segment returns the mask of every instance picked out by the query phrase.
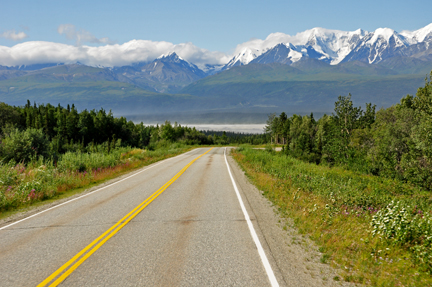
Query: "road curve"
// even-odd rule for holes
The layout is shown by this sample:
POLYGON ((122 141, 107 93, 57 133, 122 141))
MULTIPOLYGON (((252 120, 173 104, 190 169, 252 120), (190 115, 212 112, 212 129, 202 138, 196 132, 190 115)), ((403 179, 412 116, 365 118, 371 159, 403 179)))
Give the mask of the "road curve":
MULTIPOLYGON (((163 192, 104 243, 61 282, 61 286, 271 286, 270 280, 239 203, 224 157, 224 148, 200 148, 160 163, 128 179, 87 196, 0 230, 0 286, 37 286, 135 208, 167 183, 171 183, 163 192), (169 182, 186 166, 200 155, 198 159, 174 181, 169 182)), ((270 266, 281 286, 285 284, 266 242, 260 241, 270 262, 270 266)), ((259 238, 263 237, 248 202, 244 200, 245 205, 259 238)), ((235 182, 237 172, 233 172, 235 182)))

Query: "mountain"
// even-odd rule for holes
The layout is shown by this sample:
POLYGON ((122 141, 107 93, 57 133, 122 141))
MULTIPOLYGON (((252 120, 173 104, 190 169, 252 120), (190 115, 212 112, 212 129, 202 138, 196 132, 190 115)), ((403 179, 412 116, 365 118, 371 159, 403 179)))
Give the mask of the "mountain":
POLYGON ((204 64, 200 69, 204 72, 206 76, 212 75, 219 72, 223 69, 225 65, 220 65, 204 64))
POLYGON ((378 63, 385 59, 397 56, 410 56, 405 53, 406 48, 411 44, 401 35, 391 29, 385 28, 379 28, 375 32, 367 34, 349 54, 344 58, 342 62, 346 62, 355 60, 369 63, 370 64, 378 63))
POLYGON ((138 86, 145 89, 163 93, 174 93, 191 83, 206 76, 206 73, 193 64, 183 59, 174 52, 167 55, 163 55, 151 62, 143 65, 138 65, 124 66, 113 70, 114 72, 127 78, 133 83, 138 86))
POLYGON ((402 31, 400 34, 406 38, 411 44, 417 44, 423 42, 430 42, 432 39, 432 23, 428 25, 415 31, 402 31))
POLYGON ((233 67, 228 70, 198 80, 180 90, 178 94, 158 93, 143 89, 132 83, 122 82, 130 78, 121 79, 117 73, 111 70, 80 65, 66 65, 47 68, 37 71, 32 71, 23 76, 0 81, 0 101, 15 105, 24 105, 27 99, 38 103, 67 104, 74 103, 80 109, 105 108, 121 114, 150 114, 182 112, 216 112, 233 113, 249 111, 251 113, 266 113, 283 110, 292 113, 320 112, 325 113, 331 112, 337 96, 352 93, 355 104, 362 105, 366 102, 371 102, 380 107, 386 107, 398 102, 402 96, 415 93, 417 88, 424 85, 424 74, 396 74, 391 68, 394 63, 385 61, 372 65, 359 61, 355 61, 333 65, 314 59, 304 58, 290 65, 278 63, 264 64, 251 63, 247 65, 233 67))
POLYGON ((428 57, 424 55, 420 57, 411 57, 397 56, 389 58, 384 60, 378 64, 372 66, 382 67, 390 69, 396 73, 401 74, 421 74, 425 75, 429 74, 432 70, 432 57, 428 57))
POLYGON ((222 67, 221 71, 223 71, 237 66, 246 65, 248 64, 259 55, 261 54, 259 50, 255 49, 248 48, 244 48, 240 53, 235 56, 226 64, 222 67))
POLYGON ((132 84, 115 81, 76 81, 72 82, 48 79, 48 81, 43 81, 43 78, 38 78, 32 77, 25 79, 16 78, 0 81, 0 102, 5 102, 12 105, 24 105, 28 98, 31 102, 42 103, 50 103, 54 105, 60 104, 64 106, 68 104, 74 104, 79 110, 88 109, 98 109, 102 107, 108 110, 112 110, 117 113, 128 114, 151 114, 159 112, 177 112, 181 110, 189 110, 194 108, 194 104, 199 106, 200 101, 191 95, 157 93, 142 89, 132 84))
MULTIPOLYGON (((302 58, 307 57, 321 60, 329 63, 336 64, 342 61, 344 57, 348 54, 367 33, 363 30, 359 29, 352 32, 348 32, 336 30, 332 30, 321 28, 314 28, 289 37, 289 41, 278 43, 275 45, 261 49, 254 49, 250 47, 245 48, 231 59, 229 63, 240 63, 244 64, 251 63, 268 63, 275 62, 291 64, 302 58), (273 60, 270 55, 277 56, 273 60), (247 61, 242 61, 239 59, 247 59, 247 61), (289 59, 284 61, 285 58, 289 59)), ((227 63, 227 69, 235 64, 228 65, 227 63)))
POLYGON ((400 33, 388 28, 381 28, 377 29, 373 32, 368 32, 361 29, 351 32, 319 28, 315 28, 299 33, 294 36, 285 35, 286 41, 277 43, 269 47, 258 49, 251 47, 243 47, 242 51, 235 55, 229 62, 224 69, 225 70, 235 66, 244 65, 251 63, 257 63, 266 64, 275 62, 287 64, 292 64, 304 58, 310 58, 319 60, 334 65, 345 62, 356 61, 364 62, 370 64, 376 64, 386 59, 394 57, 413 57, 420 58, 425 57, 430 59, 432 52, 432 24, 415 31, 403 31, 400 33))
POLYGON ((205 100, 206 103, 212 103, 213 108, 238 109, 280 109, 290 113, 319 112, 332 112, 337 95, 346 95, 352 93, 355 104, 362 105, 367 102, 371 102, 380 107, 387 107, 398 102, 405 94, 415 94, 418 87, 424 84, 424 75, 398 75, 386 68, 361 62, 352 62, 341 64, 336 66, 321 62, 315 59, 303 59, 291 65, 277 63, 261 64, 251 63, 247 65, 234 67, 226 71, 197 81, 181 90, 182 94, 189 94, 205 100))
MULTIPOLYGON (((64 64, 62 63, 37 63, 39 64, 23 65, 17 66, 7 67, 7 69, 12 70, 31 71, 39 70, 42 69, 55 66, 62 65, 64 64)), ((0 71, 2 68, 1 67, 0 65, 0 71)))
POLYGON ((123 76, 115 73, 109 69, 103 68, 92 67, 79 64, 71 64, 67 65, 56 65, 36 70, 30 70, 14 69, 16 68, 1 70, 0 68, 0 79, 4 80, 9 79, 14 79, 18 82, 41 83, 62 83, 85 82, 108 81, 125 82, 129 82, 129 80, 123 76))
MULTIPOLYGON (((324 60, 323 59, 328 59, 326 55, 318 52, 311 46, 306 46, 302 45, 296 46, 292 44, 285 44, 281 43, 270 49, 254 59, 250 63, 268 64, 273 63, 291 64, 305 58, 316 59, 324 60)), ((329 62, 325 60, 322 62, 329 62)))

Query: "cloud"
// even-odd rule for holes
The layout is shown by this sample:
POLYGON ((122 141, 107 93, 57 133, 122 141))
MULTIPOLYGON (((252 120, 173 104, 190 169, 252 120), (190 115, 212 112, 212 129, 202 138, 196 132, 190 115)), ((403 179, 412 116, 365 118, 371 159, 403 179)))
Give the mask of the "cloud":
POLYGON ((102 38, 98 38, 96 37, 88 31, 83 29, 77 30, 75 26, 71 24, 60 24, 57 30, 60 35, 65 35, 67 39, 74 40, 76 41, 76 45, 79 46, 83 43, 90 43, 107 44, 111 44, 113 43, 110 39, 106 37, 102 38))
POLYGON ((246 42, 237 45, 235 50, 234 55, 236 55, 243 51, 247 48, 258 50, 262 53, 280 43, 290 43, 294 45, 305 45, 313 34, 318 32, 326 34, 338 33, 342 33, 342 31, 325 29, 321 28, 315 28, 301 32, 300 32, 293 36, 281 32, 273 33, 269 34, 264 40, 260 39, 252 39, 246 42))
MULTIPOLYGON (((79 62, 87 65, 108 67, 129 65, 138 62, 146 62, 151 61, 163 54, 166 54, 173 51, 186 60, 202 67, 206 64, 224 64, 230 59, 227 55, 223 53, 200 48, 190 43, 175 44, 163 41, 133 40, 122 44, 108 44, 95 47, 86 45, 76 46, 58 43, 39 41, 30 41, 18 44, 12 47, 0 46, 0 65, 10 66, 35 64, 40 63, 64 63, 66 64, 79 62)), ((73 36, 73 29, 63 27, 62 30, 66 37, 73 36)), ((101 43, 106 40, 100 39, 96 39, 101 43)))
POLYGON ((0 33, 0 37, 8 39, 15 41, 20 41, 28 37, 28 36, 26 33, 22 32, 18 32, 18 33, 14 30, 9 30, 7 31, 6 31, 1 34, 0 33))

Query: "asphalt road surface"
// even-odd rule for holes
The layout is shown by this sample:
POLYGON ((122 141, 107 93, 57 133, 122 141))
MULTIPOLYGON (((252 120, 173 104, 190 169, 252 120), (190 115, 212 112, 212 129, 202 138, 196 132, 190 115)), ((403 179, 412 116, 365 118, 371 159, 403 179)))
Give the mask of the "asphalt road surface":
POLYGON ((225 148, 199 148, 187 153, 155 164, 133 173, 114 183, 87 195, 11 225, 0 226, 0 286, 89 286, 312 286, 321 285, 321 281, 314 281, 301 270, 296 270, 297 258, 290 259, 284 254, 284 243, 279 239, 284 236, 271 229, 277 224, 266 225, 265 219, 260 223, 256 214, 261 207, 251 207, 253 199, 245 195, 248 182, 231 158, 226 162, 225 148))

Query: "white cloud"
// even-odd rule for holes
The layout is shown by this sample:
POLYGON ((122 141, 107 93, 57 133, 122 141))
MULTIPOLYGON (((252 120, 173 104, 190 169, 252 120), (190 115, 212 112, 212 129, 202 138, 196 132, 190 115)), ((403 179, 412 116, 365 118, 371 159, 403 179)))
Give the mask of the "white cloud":
POLYGON ((102 38, 98 38, 96 37, 88 31, 83 29, 77 30, 75 26, 71 24, 60 24, 57 30, 60 35, 65 35, 67 39, 74 40, 76 41, 76 45, 79 46, 83 43, 93 43, 106 44, 110 44, 113 42, 108 38, 106 37, 102 38))
MULTIPOLYGON (((0 46, 0 65, 10 66, 23 65, 27 65, 39 63, 71 63, 80 62, 87 65, 96 66, 104 66, 108 67, 129 65, 133 63, 151 61, 163 54, 166 54, 173 51, 183 58, 199 66, 206 64, 225 64, 230 58, 223 53, 210 51, 197 47, 191 43, 175 44, 163 41, 133 40, 122 44, 109 44, 96 47, 88 46, 84 45, 78 46, 49 42, 37 41, 32 41, 21 43, 11 47, 0 46)), ((66 27, 63 31, 68 38, 67 33, 73 33, 66 27)), ((98 39, 101 43, 103 39, 98 39)))
POLYGON ((243 51, 247 48, 254 50, 258 50, 264 53, 267 49, 271 48, 280 43, 285 43, 289 42, 294 44, 296 44, 292 42, 297 42, 295 36, 291 36, 287 34, 281 33, 277 32, 279 33, 272 33, 265 39, 264 40, 260 39, 252 39, 246 42, 237 45, 234 52, 234 55, 236 55, 243 51))
POLYGON ((20 41, 28 37, 28 36, 26 33, 22 32, 18 32, 18 33, 14 30, 9 30, 7 31, 6 31, 1 34, 0 33, 0 37, 8 39, 15 41, 20 41))

